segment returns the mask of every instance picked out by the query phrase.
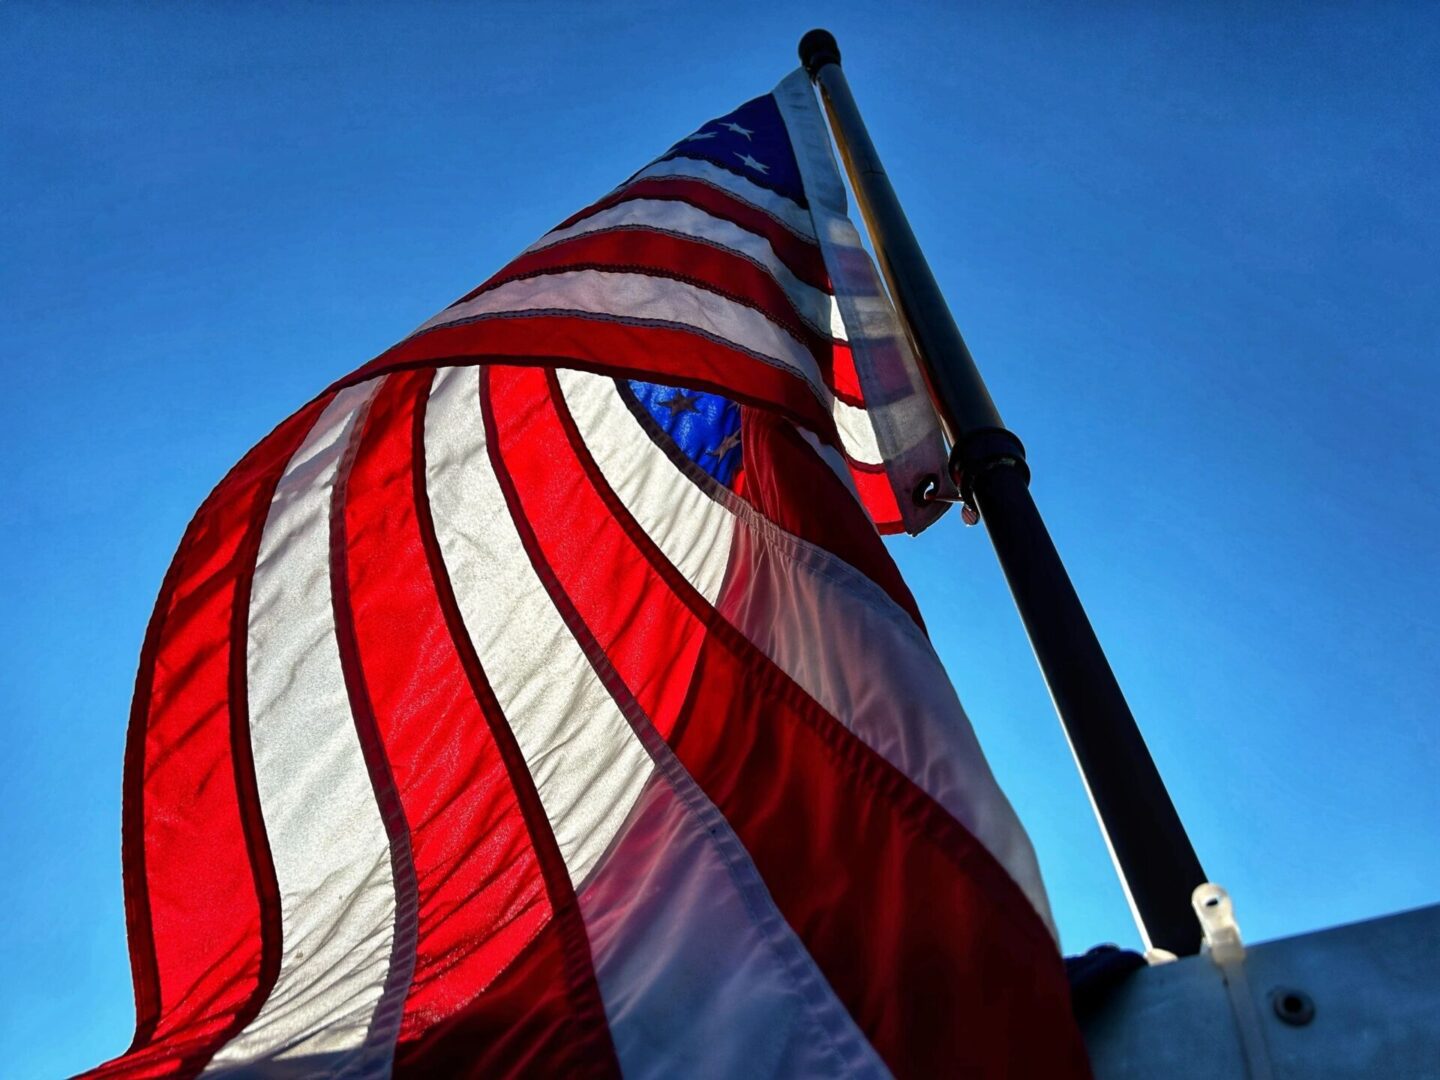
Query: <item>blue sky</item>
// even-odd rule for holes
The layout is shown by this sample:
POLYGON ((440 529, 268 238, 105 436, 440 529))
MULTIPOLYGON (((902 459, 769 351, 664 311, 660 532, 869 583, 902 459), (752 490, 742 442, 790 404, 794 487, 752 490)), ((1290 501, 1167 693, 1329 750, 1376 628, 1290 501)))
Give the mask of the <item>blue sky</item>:
MULTIPOLYGON (((1440 624, 1436 417, 1440 404, 1440 158, 1432 125, 1440 109, 1440 24, 1419 5, 935 5, 632 5, 52 6, 16 3, 0 12, 0 243, 5 392, 0 398, 0 596, 0 733, 4 747, 0 952, 0 1056, 8 1076, 49 1076, 91 1065, 124 1048, 132 1019, 118 868, 121 756, 131 681, 149 609, 186 520, 227 467, 298 402, 377 352, 703 120, 767 89, 791 68, 798 35, 816 23, 832 28, 877 143, 1002 412, 1029 447, 1036 495, 1210 875, 1232 891, 1248 939, 1276 937, 1440 900, 1440 738, 1434 718, 1440 624)), ((1129 917, 986 537, 951 516, 919 540, 893 545, 996 770, 1034 837, 1069 951, 1104 940, 1135 943, 1129 917)))

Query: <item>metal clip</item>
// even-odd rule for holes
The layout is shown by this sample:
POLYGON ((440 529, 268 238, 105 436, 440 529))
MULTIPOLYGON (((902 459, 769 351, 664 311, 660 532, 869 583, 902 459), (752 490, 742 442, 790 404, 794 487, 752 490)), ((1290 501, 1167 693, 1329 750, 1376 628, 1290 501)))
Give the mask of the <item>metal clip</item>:
POLYGON ((978 523, 980 519, 978 508, 969 492, 962 493, 958 491, 953 494, 942 494, 938 477, 931 475, 924 479, 915 491, 914 498, 917 504, 922 506, 940 503, 961 505, 961 518, 966 526, 972 526, 978 523))

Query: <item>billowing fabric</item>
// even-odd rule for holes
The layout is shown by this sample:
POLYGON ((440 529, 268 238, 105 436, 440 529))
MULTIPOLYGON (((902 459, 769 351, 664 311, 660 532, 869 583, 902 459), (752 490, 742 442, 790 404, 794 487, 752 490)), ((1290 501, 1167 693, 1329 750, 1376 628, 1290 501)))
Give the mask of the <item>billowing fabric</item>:
POLYGON ((701 128, 404 340, 286 420, 235 467, 196 513, 164 582, 142 653, 126 755, 123 856, 138 1021, 133 1047, 95 1076, 347 1075, 827 1077, 1082 1076, 1087 1073, 1032 849, 992 776, 878 531, 926 525, 908 492, 943 464, 943 448, 916 369, 852 225, 812 91, 801 75, 701 128))

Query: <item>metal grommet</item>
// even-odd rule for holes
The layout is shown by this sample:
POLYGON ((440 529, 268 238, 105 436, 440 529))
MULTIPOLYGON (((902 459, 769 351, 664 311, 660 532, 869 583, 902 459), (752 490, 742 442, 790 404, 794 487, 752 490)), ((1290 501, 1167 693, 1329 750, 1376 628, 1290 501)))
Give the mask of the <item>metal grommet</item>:
POLYGON ((939 477, 932 474, 924 478, 914 489, 913 496, 916 505, 923 507, 938 503, 950 504, 964 501, 959 494, 942 494, 940 484, 939 477))
POLYGON ((1308 993, 1298 989, 1289 987, 1278 987, 1269 992, 1274 1012, 1281 1021, 1292 1026, 1304 1026, 1310 1023, 1315 1015, 1315 1003, 1308 993))
POLYGON ((939 478, 933 475, 924 478, 913 492, 913 499, 917 506, 926 506, 935 501, 939 501, 937 498, 939 490, 939 478))

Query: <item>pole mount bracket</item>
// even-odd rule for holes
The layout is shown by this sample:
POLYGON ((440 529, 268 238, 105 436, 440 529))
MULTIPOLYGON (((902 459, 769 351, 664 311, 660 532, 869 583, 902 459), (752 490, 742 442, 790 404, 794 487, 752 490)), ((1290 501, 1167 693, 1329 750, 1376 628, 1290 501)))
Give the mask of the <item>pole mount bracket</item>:
POLYGON ((973 524, 979 520, 979 512, 974 496, 974 485, 976 478, 995 467, 1017 468, 1028 486, 1030 475, 1023 444, 1015 434, 1004 428, 982 428, 970 431, 963 435, 952 448, 949 461, 951 475, 960 494, 966 523, 973 524))

